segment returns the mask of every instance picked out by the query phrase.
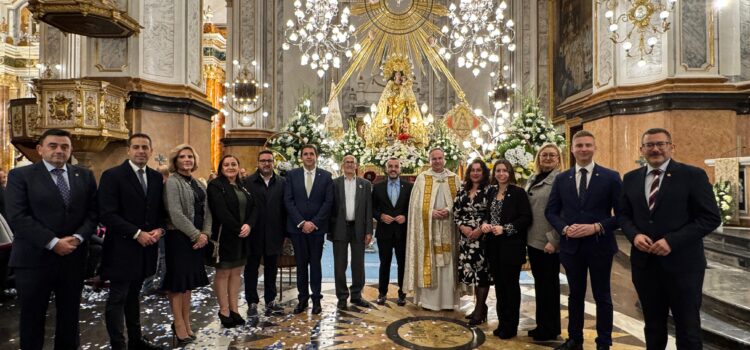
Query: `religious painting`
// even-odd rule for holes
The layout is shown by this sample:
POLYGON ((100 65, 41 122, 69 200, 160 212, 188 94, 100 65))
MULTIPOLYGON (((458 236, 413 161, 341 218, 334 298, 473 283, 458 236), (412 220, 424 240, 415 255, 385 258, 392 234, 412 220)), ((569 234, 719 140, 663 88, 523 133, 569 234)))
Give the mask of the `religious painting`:
POLYGON ((591 89, 593 80, 593 49, 592 0, 555 0, 553 8, 554 29, 553 38, 553 104, 556 108, 568 98, 591 89))

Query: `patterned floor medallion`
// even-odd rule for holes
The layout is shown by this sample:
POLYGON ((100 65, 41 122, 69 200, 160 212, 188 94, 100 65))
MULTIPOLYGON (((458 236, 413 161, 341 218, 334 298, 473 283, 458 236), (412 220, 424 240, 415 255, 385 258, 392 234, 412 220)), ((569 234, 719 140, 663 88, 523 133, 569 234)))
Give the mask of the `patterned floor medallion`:
POLYGON ((450 349, 463 350, 473 349, 481 345, 485 341, 484 333, 478 329, 473 329, 465 323, 457 320, 444 317, 426 317, 410 317, 391 323, 386 329, 387 336, 396 344, 412 349, 426 350, 441 349, 450 349))

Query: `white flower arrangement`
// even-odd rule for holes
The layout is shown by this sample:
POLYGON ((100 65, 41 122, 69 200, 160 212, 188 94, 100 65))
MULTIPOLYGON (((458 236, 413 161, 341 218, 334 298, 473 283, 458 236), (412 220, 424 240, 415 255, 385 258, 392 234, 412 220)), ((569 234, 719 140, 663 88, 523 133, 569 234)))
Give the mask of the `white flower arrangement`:
POLYGON ((317 122, 319 116, 312 113, 310 109, 310 104, 309 100, 304 100, 298 106, 291 121, 283 127, 278 137, 271 138, 268 143, 269 148, 279 153, 289 162, 294 166, 300 165, 299 152, 302 146, 306 144, 315 144, 318 148, 320 158, 330 154, 330 149, 326 131, 317 122))
POLYGON ((336 161, 341 162, 346 154, 350 154, 357 158, 358 164, 362 165, 370 162, 370 152, 366 150, 364 139, 357 134, 356 126, 354 122, 350 120, 349 126, 341 141, 333 148, 333 153, 336 161))
POLYGON ((375 151, 372 157, 371 161, 375 164, 385 169, 386 163, 390 158, 396 158, 400 160, 403 173, 409 174, 417 171, 427 163, 427 157, 425 149, 420 149, 414 146, 405 144, 399 141, 395 141, 393 144, 375 151))
POLYGON ((436 124, 434 131, 430 138, 430 142, 428 149, 440 148, 444 151, 446 167, 452 170, 456 169, 459 163, 459 160, 463 158, 464 154, 450 131, 445 124, 442 120, 436 124))
POLYGON ((722 224, 726 224, 730 220, 732 219, 731 213, 732 203, 733 198, 731 195, 731 184, 728 180, 723 182, 718 182, 713 185, 713 189, 716 201, 720 209, 721 215, 722 224))

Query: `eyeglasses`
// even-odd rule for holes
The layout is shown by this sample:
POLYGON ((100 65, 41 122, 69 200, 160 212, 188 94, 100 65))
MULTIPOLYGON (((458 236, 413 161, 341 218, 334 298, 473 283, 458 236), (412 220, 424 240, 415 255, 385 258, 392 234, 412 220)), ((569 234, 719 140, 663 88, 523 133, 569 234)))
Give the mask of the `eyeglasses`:
POLYGON ((274 161, 272 160, 267 160, 263 159, 265 160, 260 160, 257 162, 262 163, 271 163, 274 161))
POLYGON ((542 153, 541 155, 540 153, 540 158, 542 158, 553 159, 558 157, 558 155, 554 153, 542 153))
POLYGON ((653 143, 646 143, 642 144, 642 147, 648 149, 652 149, 655 147, 660 149, 664 149, 666 146, 671 144, 671 142, 657 142, 653 143))

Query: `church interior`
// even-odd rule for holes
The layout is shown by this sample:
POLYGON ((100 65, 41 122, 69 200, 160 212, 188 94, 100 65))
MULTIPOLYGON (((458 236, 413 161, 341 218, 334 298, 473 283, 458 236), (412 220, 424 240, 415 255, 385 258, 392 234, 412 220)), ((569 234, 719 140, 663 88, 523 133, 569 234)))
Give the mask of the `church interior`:
MULTIPOLYGON (((572 135, 582 130, 596 135, 596 163, 624 174, 647 164, 641 153, 641 135, 650 127, 670 130, 675 160, 703 169, 712 183, 723 224, 703 239, 707 261, 701 310, 702 334, 705 349, 750 349, 750 33, 750 0, 0 0, 0 186, 9 170, 41 161, 36 141, 46 129, 61 129, 72 133, 72 163, 91 170, 98 180, 104 171, 127 160, 127 140, 131 134, 146 133, 152 138, 153 155, 147 165, 154 169, 167 168, 169 151, 179 144, 190 144, 203 161, 193 176, 206 182, 216 175, 223 155, 234 155, 248 175, 256 172, 259 151, 272 150, 278 175, 301 166, 300 149, 305 143, 319 146, 318 167, 342 176, 342 158, 351 153, 359 162, 358 175, 376 183, 387 177, 384 165, 392 156, 401 159, 402 176, 412 181, 422 170, 429 169, 428 151, 439 146, 445 153, 446 168, 463 177, 472 159, 510 159, 515 177, 522 183, 534 173, 534 155, 546 142, 560 146, 563 169, 576 165, 571 150, 572 135)), ((294 259, 281 256, 278 262, 278 302, 288 311, 282 316, 260 316, 242 327, 224 329, 216 318, 217 302, 209 285, 193 291, 193 326, 199 338, 188 349, 554 349, 567 337, 569 287, 564 269, 560 268, 562 333, 558 340, 539 342, 525 334, 536 325, 534 277, 526 265, 522 273, 519 336, 501 340, 491 332, 499 324, 494 293, 490 293, 487 323, 473 327, 464 318, 476 302, 470 291, 461 297, 461 310, 429 311, 409 302, 404 306, 396 305, 396 260, 391 265, 391 291, 385 304, 377 305, 379 255, 374 244, 366 247, 364 297, 372 307, 337 310, 331 247, 327 241, 323 258, 323 313, 292 315, 297 297, 294 259)), ((644 315, 631 279, 630 241, 619 232, 611 277, 614 314, 612 349, 644 349, 644 315)), ((80 303, 81 349, 110 348, 103 312, 109 284, 97 278, 95 261, 88 274, 80 303)), ((140 312, 145 336, 166 348, 173 347, 169 301, 162 293, 143 293, 140 312)), ((11 268, 0 301, 0 349, 19 349, 18 306, 11 268)), ((590 288, 585 300, 584 349, 595 349, 596 325, 595 303, 590 288)), ((55 307, 48 308, 45 346, 53 345, 55 307)), ((668 349, 676 349, 674 326, 670 326, 668 349)), ((6 259, 13 245, 11 240, 0 245, 6 259)), ((242 315, 248 306, 240 296, 242 315)))

